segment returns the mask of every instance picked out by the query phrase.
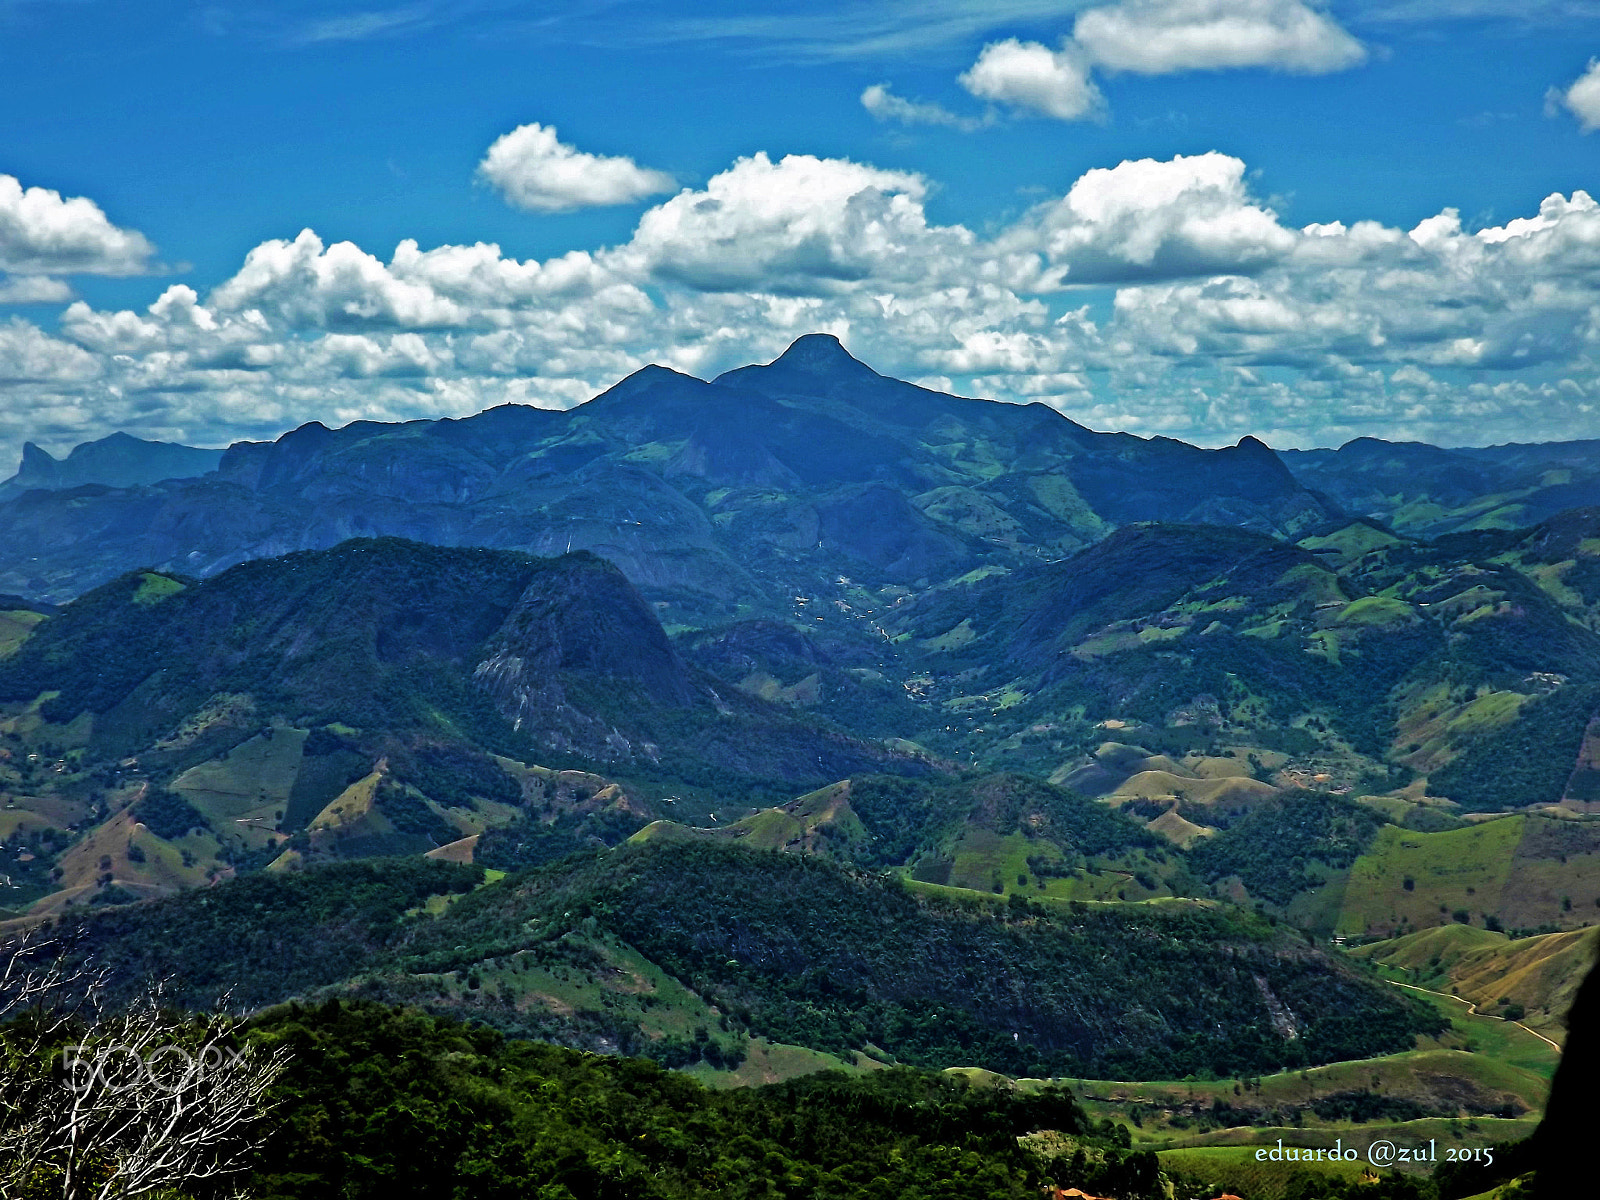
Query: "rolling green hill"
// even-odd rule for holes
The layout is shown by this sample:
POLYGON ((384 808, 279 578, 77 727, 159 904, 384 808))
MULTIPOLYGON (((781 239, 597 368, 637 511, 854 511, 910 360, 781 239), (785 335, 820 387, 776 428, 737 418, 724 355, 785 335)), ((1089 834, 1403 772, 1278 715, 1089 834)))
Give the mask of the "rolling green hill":
POLYGON ((1594 964, 1600 933, 1582 929, 1512 940, 1499 933, 1453 923, 1360 947, 1352 953, 1392 969, 1398 977, 1425 989, 1454 995, 1487 1015, 1512 1018, 1554 1042, 1563 1042, 1566 1034, 1564 1019, 1579 985, 1594 964))
POLYGON ((178 1002, 205 1003, 226 984, 247 1007, 334 990, 421 1004, 519 1033, 688 1064, 738 1065, 756 1037, 853 1060, 859 1055, 932 1066, 974 1065, 1013 1074, 1171 1077, 1204 1070, 1230 1075, 1405 1049, 1441 1024, 1429 1011, 1276 925, 1209 905, 1082 906, 946 898, 812 856, 753 851, 722 842, 655 840, 569 860, 474 888, 480 869, 417 861, 326 866, 295 874, 266 873, 146 904, 61 918, 79 953, 92 955, 129 989, 149 970, 173 975, 178 1002))
POLYGON ((1135 821, 1071 791, 1020 774, 1003 774, 941 782, 885 776, 858 776, 722 827, 696 829, 658 820, 633 836, 634 843, 714 839, 754 848, 809 853, 871 869, 893 869, 915 883, 1022 899, 1134 901, 1172 896, 1190 882, 1180 855, 1167 854, 1166 841, 1135 821))
POLYGON ((1600 701, 1590 682, 1600 671, 1600 643, 1581 593, 1560 583, 1548 558, 1577 551, 1589 526, 1574 515, 1533 531, 1456 536, 1425 545, 1355 523, 1292 545, 1243 529, 1131 525, 1059 563, 986 574, 921 592, 885 615, 882 624, 903 658, 907 690, 926 710, 918 742, 963 764, 1030 770, 1094 794, 1157 801, 1177 811, 1184 840, 1217 823, 1207 810, 1250 807, 1270 787, 1309 787, 1390 797, 1390 815, 1436 824, 1439 812, 1486 812, 1560 803, 1581 812, 1587 723, 1600 701), (1135 747, 1113 761, 1101 754, 1107 743, 1135 747))
POLYGON ((1600 851, 1600 827, 1592 823, 1533 816, 1513 816, 1438 833, 1418 833, 1390 825, 1382 829, 1351 867, 1339 908, 1336 931, 1343 936, 1358 937, 1414 931, 1453 922, 1497 929, 1574 928, 1596 922, 1600 909, 1596 853, 1600 851))
POLYGON ((204 582, 142 571, 107 584, 41 622, 0 666, 0 733, 12 746, 0 770, 9 816, 0 838, 35 867, 10 886, 12 907, 127 900, 278 862, 425 851, 502 826, 555 836, 564 854, 594 836, 614 842, 657 813, 641 794, 670 795, 694 819, 722 804, 747 812, 752 798, 783 795, 862 769, 928 771, 925 759, 857 738, 818 719, 720 685, 679 656, 648 606, 614 567, 586 553, 547 561, 509 552, 445 549, 389 539, 247 563, 204 582), (640 781, 597 806, 556 803, 540 772, 595 766, 640 781))

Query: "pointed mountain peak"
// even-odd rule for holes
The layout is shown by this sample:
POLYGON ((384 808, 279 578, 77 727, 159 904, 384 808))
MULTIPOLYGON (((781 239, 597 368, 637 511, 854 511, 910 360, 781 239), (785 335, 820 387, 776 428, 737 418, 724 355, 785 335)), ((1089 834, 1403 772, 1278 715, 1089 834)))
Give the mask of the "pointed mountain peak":
POLYGON ((650 364, 636 370, 605 391, 592 398, 586 405, 599 405, 603 408, 608 403, 616 403, 656 387, 667 386, 678 386, 705 387, 704 381, 697 378, 657 364, 650 364))
POLYGON ((813 374, 866 373, 876 377, 877 373, 851 355, 835 335, 816 333, 801 336, 777 359, 770 366, 783 366, 813 374))
POLYGON ((19 470, 24 471, 31 467, 38 468, 56 465, 57 460, 35 443, 30 441, 24 443, 19 470))
POLYGON ((37 487, 54 487, 60 475, 60 462, 32 441, 24 443, 20 462, 16 474, 8 482, 24 488, 37 487))
POLYGON ((886 378, 851 355, 835 335, 816 333, 800 337, 780 356, 769 364, 739 367, 719 375, 713 382, 720 386, 745 388, 770 394, 831 396, 837 388, 855 396, 862 388, 888 384, 897 387, 909 386, 886 378))
POLYGON ((1244 435, 1236 445, 1235 449, 1253 454, 1265 453, 1270 454, 1275 453, 1267 445, 1252 435, 1244 435))

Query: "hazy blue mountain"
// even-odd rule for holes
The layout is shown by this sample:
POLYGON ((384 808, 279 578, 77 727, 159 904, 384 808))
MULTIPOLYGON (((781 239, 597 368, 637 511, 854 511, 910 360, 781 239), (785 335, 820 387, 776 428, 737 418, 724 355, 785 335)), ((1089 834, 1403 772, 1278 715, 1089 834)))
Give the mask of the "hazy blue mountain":
POLYGON ((1566 509, 1600 504, 1600 442, 1586 441, 1447 449, 1423 443, 1396 443, 1363 436, 1334 450, 1280 451, 1279 456, 1298 481, 1349 512, 1378 519, 1400 532, 1426 537, 1463 530, 1523 528, 1541 522, 1566 509))
POLYGON ((224 451, 138 439, 120 431, 101 439, 76 446, 64 459, 58 460, 32 442, 25 443, 17 474, 0 484, 0 496, 33 489, 71 489, 87 484, 124 488, 158 483, 163 480, 193 478, 215 471, 224 451))
POLYGON ((544 555, 586 548, 617 563, 671 623, 700 624, 743 611, 778 613, 842 573, 870 587, 923 586, 982 567, 1061 557, 1134 520, 1177 519, 1237 525, 1280 534, 1302 533, 1326 521, 1335 511, 1295 481, 1271 451, 1252 439, 1225 450, 1204 450, 1176 441, 1091 432, 1042 404, 1022 406, 946 395, 877 375, 830 337, 811 334, 773 363, 730 372, 709 383, 656 366, 643 368, 590 402, 565 413, 508 405, 467 419, 300 427, 272 442, 235 444, 207 476, 138 486, 79 488, 72 494, 31 492, 0 503, 0 587, 59 601, 131 569, 151 565, 203 576, 251 558, 330 546, 351 536, 398 536, 445 545, 486 545, 544 555))

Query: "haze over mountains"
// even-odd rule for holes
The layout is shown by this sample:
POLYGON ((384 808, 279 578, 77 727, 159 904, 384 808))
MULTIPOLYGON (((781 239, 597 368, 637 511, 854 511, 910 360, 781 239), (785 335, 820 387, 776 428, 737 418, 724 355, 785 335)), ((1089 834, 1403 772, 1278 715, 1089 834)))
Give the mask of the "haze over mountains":
POLYGON ((222 451, 138 439, 124 433, 116 433, 97 441, 81 444, 60 461, 33 443, 25 443, 17 475, 0 483, 0 496, 35 489, 67 489, 87 484, 117 487, 132 487, 203 475, 215 469, 222 458, 222 451))

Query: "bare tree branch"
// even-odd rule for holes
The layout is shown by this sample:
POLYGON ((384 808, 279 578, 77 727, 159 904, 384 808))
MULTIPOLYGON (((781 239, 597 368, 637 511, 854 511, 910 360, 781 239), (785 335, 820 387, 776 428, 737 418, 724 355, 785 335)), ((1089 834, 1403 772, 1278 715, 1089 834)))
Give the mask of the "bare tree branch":
POLYGON ((218 1179, 244 1170, 260 1141, 260 1122, 270 1109, 267 1093, 288 1062, 285 1050, 266 1052, 238 1036, 237 1021, 224 1013, 178 1015, 163 1010, 161 989, 155 986, 123 1012, 98 1014, 104 973, 88 966, 68 967, 61 956, 40 961, 53 942, 26 936, 0 955, 0 1018, 12 1021, 0 1034, 0 1196, 45 1186, 64 1200, 126 1200, 218 1179))

